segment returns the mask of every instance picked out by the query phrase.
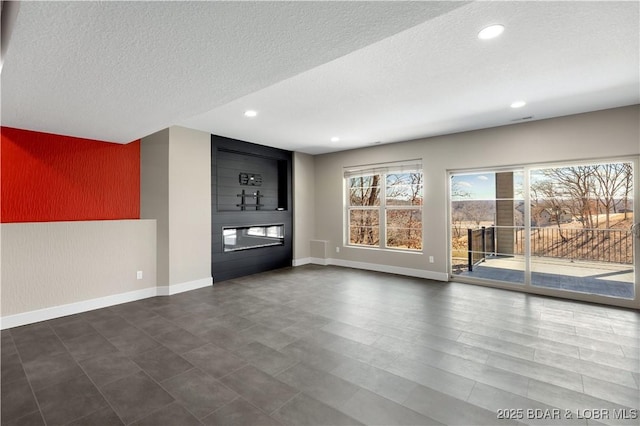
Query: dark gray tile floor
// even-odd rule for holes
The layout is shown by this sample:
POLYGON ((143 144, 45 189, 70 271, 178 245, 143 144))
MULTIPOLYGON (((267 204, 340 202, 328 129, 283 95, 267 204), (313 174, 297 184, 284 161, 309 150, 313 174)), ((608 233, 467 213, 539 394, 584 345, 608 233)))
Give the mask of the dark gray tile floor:
POLYGON ((1 425, 333 425, 356 424, 404 425, 473 424, 637 424, 640 401, 640 312, 454 283, 446 283, 344 268, 307 265, 259 274, 168 297, 153 298, 2 331, 1 425))

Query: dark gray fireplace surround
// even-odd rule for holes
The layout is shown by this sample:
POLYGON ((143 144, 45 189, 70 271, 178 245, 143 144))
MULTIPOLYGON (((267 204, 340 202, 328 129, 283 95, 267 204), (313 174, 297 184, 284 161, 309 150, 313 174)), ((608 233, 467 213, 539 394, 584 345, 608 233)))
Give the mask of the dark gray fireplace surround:
POLYGON ((219 136, 211 135, 212 226, 212 274, 214 283, 243 276, 288 266, 292 264, 292 152, 219 136))

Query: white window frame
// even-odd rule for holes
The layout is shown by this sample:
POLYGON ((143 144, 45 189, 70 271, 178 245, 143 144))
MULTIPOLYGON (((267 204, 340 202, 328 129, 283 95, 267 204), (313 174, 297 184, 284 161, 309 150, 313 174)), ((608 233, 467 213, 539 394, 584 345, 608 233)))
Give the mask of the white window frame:
POLYGON ((344 168, 343 187, 345 191, 344 203, 345 211, 343 223, 344 237, 344 245, 349 247, 379 250, 388 250, 412 253, 420 253, 424 248, 424 227, 422 226, 420 238, 422 248, 416 249, 391 247, 387 245, 387 211, 392 210, 420 210, 421 224, 424 224, 424 212, 423 205, 395 205, 387 206, 387 174, 419 172, 422 177, 421 197, 424 201, 424 173, 421 160, 410 160, 406 161, 344 168), (378 211, 379 217, 379 245, 352 244, 350 236, 351 232, 350 216, 351 210, 365 210, 378 211), (350 206, 350 190, 349 179, 358 177, 376 175, 381 175, 379 186, 380 187, 379 206, 350 206))
MULTIPOLYGON (((640 156, 622 156, 620 157, 604 157, 558 162, 526 163, 509 167, 489 167, 469 169, 457 169, 447 170, 448 176, 448 196, 447 207, 449 220, 448 229, 448 264, 449 278, 464 282, 495 287, 518 290, 522 292, 557 297, 634 309, 640 309, 640 268, 636 265, 640 265, 640 236, 634 236, 634 260, 635 286, 633 299, 627 299, 597 294, 536 286, 531 284, 531 247, 530 238, 525 239, 525 251, 524 284, 514 284, 509 281, 486 280, 469 278, 452 273, 451 264, 452 249, 451 244, 452 235, 451 228, 451 176, 453 175, 522 170, 524 174, 523 185, 523 193, 525 212, 524 225, 525 233, 531 235, 530 174, 532 170, 551 168, 558 168, 572 166, 627 162, 633 164, 633 212, 640 212, 640 156)), ((634 222, 639 223, 638 219, 634 217, 634 222)))

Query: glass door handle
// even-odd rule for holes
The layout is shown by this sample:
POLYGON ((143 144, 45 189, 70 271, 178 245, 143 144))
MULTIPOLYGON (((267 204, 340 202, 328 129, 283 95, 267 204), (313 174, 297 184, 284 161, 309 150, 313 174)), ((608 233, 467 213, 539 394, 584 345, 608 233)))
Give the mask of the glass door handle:
POLYGON ((631 231, 636 237, 640 238, 640 223, 636 223, 632 225, 631 226, 631 231))

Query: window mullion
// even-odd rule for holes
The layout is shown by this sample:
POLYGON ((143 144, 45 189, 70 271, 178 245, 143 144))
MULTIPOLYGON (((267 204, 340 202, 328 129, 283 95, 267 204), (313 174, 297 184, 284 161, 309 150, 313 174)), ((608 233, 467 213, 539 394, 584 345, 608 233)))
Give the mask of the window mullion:
POLYGON ((382 173, 381 176, 381 182, 380 186, 381 190, 380 201, 380 217, 379 221, 380 223, 380 228, 379 232, 380 236, 380 243, 379 247, 387 249, 387 242, 386 227, 387 223, 386 212, 386 174, 382 173))

